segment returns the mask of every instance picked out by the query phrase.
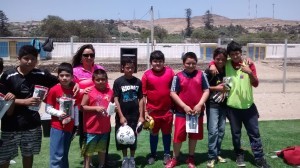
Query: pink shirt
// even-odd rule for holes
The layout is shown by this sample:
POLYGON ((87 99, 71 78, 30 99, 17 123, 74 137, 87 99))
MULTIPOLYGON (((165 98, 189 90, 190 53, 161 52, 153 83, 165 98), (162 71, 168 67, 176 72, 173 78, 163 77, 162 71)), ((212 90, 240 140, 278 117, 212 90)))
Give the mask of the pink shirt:
MULTIPOLYGON (((79 66, 73 68, 74 80, 74 81, 80 85, 78 86, 82 89, 86 89, 84 88, 92 86, 94 85, 92 79, 92 74, 94 73, 84 69, 82 65, 79 66)), ((102 66, 98 65, 94 65, 94 70, 101 69, 105 70, 102 66)))

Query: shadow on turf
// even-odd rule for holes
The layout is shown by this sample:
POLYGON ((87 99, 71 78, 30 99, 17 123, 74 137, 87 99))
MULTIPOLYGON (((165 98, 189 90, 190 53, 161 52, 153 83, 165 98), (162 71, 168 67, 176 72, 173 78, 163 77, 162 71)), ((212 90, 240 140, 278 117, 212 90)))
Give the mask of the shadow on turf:
MULTIPOLYGON (((149 155, 145 156, 136 156, 135 160, 136 162, 136 166, 142 168, 148 167, 148 161, 149 155)), ((196 166, 199 166, 201 164, 206 164, 207 160, 208 162, 207 153, 195 153, 195 162, 196 166)), ((115 167, 111 167, 114 168, 121 167, 122 162, 122 158, 120 154, 109 154, 109 160, 117 163, 115 167)), ((233 150, 222 150, 222 157, 226 158, 226 160, 230 160, 233 162, 235 162, 236 158, 235 154, 233 150)), ((250 164, 255 165, 255 161, 253 155, 249 151, 245 150, 244 152, 245 156, 245 160, 246 162, 250 162, 250 164)), ((179 159, 179 161, 177 166, 185 165, 187 163, 185 162, 188 156, 189 155, 185 153, 181 153, 179 159)), ((164 151, 158 151, 157 154, 157 161, 159 161, 162 163, 164 153, 162 152, 164 151)), ((93 165, 96 167, 98 164, 98 160, 97 155, 94 155, 92 159, 93 165)), ((162 164, 161 167, 164 167, 162 164)))

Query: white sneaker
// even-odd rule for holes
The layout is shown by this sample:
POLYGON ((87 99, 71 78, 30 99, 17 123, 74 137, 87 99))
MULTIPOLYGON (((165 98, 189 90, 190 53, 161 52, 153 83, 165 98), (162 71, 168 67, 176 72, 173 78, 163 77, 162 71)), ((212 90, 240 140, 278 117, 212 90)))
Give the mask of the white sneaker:
POLYGON ((122 161, 122 168, 129 168, 129 160, 130 159, 126 158, 122 161))
POLYGON ((129 168, 136 168, 135 160, 134 159, 130 159, 129 162, 129 168))
POLYGON ((10 165, 15 164, 16 164, 16 161, 12 160, 10 160, 10 165))

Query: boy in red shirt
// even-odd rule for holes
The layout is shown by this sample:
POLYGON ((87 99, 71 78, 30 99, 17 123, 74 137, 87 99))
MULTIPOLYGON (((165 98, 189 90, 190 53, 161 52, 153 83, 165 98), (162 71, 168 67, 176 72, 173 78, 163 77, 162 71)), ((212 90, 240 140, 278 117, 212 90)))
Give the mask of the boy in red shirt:
POLYGON ((83 141, 82 153, 84 156, 84 168, 90 168, 91 157, 94 152, 98 152, 99 162, 99 168, 101 168, 104 166, 105 158, 107 143, 110 132, 111 125, 110 122, 110 117, 107 113, 107 108, 110 101, 112 100, 113 92, 109 87, 107 87, 108 83, 108 79, 107 74, 103 69, 98 69, 93 72, 92 79, 95 85, 92 87, 90 92, 84 95, 81 104, 83 112, 83 129, 86 134, 86 138, 84 142, 83 141))
POLYGON ((188 158, 186 162, 189 168, 195 168, 194 157, 195 150, 197 141, 203 139, 203 118, 204 104, 208 98, 209 94, 209 85, 207 81, 206 77, 202 71, 196 69, 197 61, 197 57, 195 53, 191 52, 187 52, 182 58, 183 62, 184 70, 180 72, 175 75, 172 82, 171 91, 170 95, 175 103, 175 121, 173 145, 173 158, 167 163, 166 168, 171 168, 176 167, 179 156, 182 143, 186 140, 186 135, 188 134, 189 140, 188 144, 189 154, 188 158), (200 115, 198 118, 198 133, 187 133, 186 130, 186 115, 200 115))
POLYGON ((46 112, 52 116, 51 119, 50 145, 50 167, 61 167, 68 168, 69 166, 68 159, 68 155, 71 142, 72 138, 72 132, 74 125, 78 125, 78 119, 75 118, 78 116, 78 105, 76 105, 73 97, 74 93, 73 91, 73 87, 70 87, 70 84, 73 80, 73 69, 71 64, 67 63, 61 63, 58 67, 58 78, 60 83, 52 87, 49 92, 46 99, 46 112))
POLYGON ((145 72, 142 78, 142 85, 144 104, 147 106, 144 108, 145 114, 145 119, 148 120, 152 117, 155 122, 154 127, 150 133, 150 146, 151 152, 150 156, 148 160, 148 164, 154 164, 156 157, 157 148, 158 142, 158 135, 160 128, 162 132, 162 137, 164 148, 164 165, 169 161, 170 157, 171 134, 172 130, 173 114, 170 110, 171 109, 172 101, 170 95, 170 88, 174 74, 173 70, 170 67, 164 66, 165 59, 164 54, 158 50, 154 51, 150 54, 150 62, 153 67, 145 72))

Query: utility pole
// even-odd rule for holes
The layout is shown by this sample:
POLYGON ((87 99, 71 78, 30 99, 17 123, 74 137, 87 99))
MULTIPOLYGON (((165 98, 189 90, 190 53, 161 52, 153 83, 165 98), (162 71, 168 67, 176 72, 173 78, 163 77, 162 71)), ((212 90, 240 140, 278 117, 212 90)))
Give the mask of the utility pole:
POLYGON ((257 3, 256 6, 256 14, 255 19, 257 19, 257 3))
POLYGON ((248 16, 250 20, 250 0, 248 0, 248 16))
POLYGON ((272 17, 274 21, 274 11, 275 13, 274 9, 275 5, 273 2, 272 6, 273 4, 273 17, 272 17))
POLYGON ((151 52, 155 51, 154 50, 154 16, 153 7, 152 5, 150 10, 151 12, 151 52))

